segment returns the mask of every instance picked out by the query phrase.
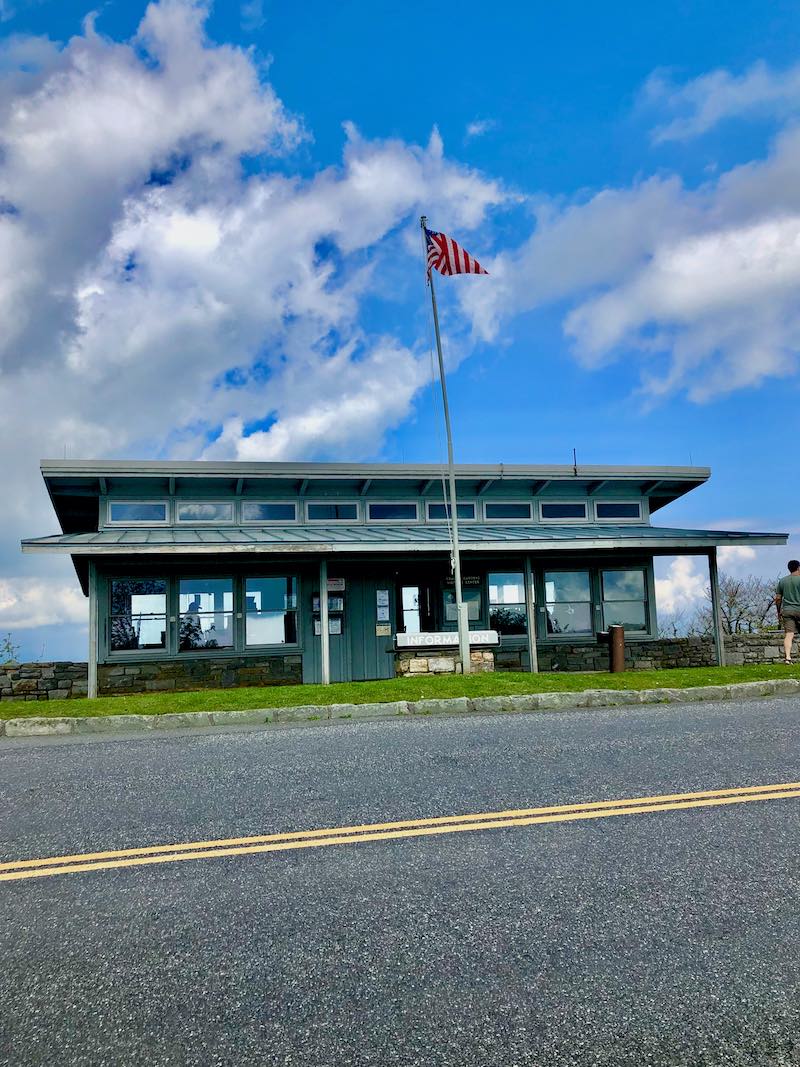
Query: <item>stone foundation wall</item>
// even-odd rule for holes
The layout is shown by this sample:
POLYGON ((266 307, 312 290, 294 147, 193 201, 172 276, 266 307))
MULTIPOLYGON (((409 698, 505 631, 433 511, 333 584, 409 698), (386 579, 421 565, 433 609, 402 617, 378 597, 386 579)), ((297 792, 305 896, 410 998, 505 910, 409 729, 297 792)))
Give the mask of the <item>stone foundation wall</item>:
POLYGON ((98 695, 108 695, 152 691, 182 691, 212 688, 224 688, 300 684, 302 680, 302 657, 298 654, 257 658, 246 657, 201 658, 162 662, 154 661, 98 666, 98 695))
MULTIPOLYGON (((693 637, 689 638, 670 638, 639 642, 626 641, 625 656, 626 669, 636 670, 712 666, 716 663, 714 643, 711 637, 693 637)), ((539 669, 543 672, 555 670, 570 671, 607 671, 609 664, 609 646, 596 644, 576 644, 538 646, 539 669)), ((746 634, 725 636, 726 661, 728 665, 775 663, 783 662, 783 633, 775 631, 762 634, 746 634)), ((500 649, 495 653, 495 670, 500 671, 517 671, 527 669, 527 649, 500 649)))
MULTIPOLYGON (((396 675, 402 676, 426 674, 461 673, 461 662, 459 654, 455 649, 449 650, 432 651, 428 649, 406 650, 397 654, 395 660, 396 675)), ((472 673, 493 672, 495 668, 495 653, 491 650, 471 650, 470 655, 472 673)))
POLYGON ((9 662, 0 665, 0 701, 26 701, 85 697, 87 693, 87 663, 64 662, 23 663, 9 662))

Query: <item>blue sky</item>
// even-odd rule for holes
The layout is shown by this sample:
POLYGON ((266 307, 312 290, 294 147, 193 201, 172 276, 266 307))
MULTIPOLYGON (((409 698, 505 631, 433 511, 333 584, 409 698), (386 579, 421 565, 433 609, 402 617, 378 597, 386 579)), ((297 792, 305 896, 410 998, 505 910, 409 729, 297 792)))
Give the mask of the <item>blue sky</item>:
MULTIPOLYGON (((40 455, 441 460, 441 438, 427 370, 429 325, 415 225, 420 211, 463 242, 490 270, 490 277, 443 279, 439 289, 448 353, 457 460, 480 462, 570 462, 573 446, 581 463, 709 464, 713 481, 658 516, 661 523, 796 531, 791 428, 798 401, 796 291, 800 278, 800 87, 797 7, 788 3, 520 3, 439 5, 383 2, 218 3, 208 11, 178 0, 153 5, 109 0, 86 28, 84 3, 0 0, 0 334, 0 409, 10 413, 0 431, 0 455, 8 480, 0 555, 0 631, 12 630, 27 655, 83 656, 83 611, 68 565, 19 555, 18 538, 51 532, 54 522, 35 468, 40 455)), ((663 572, 663 605, 695 601, 703 586, 699 570, 683 567, 663 572)), ((729 556, 728 568, 774 575, 784 566, 784 549, 729 556)))

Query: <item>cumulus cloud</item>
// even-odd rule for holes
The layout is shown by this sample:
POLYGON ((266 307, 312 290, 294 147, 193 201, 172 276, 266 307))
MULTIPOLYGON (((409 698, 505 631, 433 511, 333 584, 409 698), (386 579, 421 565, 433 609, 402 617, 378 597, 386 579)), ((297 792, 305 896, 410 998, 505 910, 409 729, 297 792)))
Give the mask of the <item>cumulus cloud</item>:
POLYGON ((642 94, 644 105, 676 115, 670 121, 657 126, 653 133, 655 143, 673 140, 685 140, 702 135, 724 120, 732 118, 774 116, 785 117, 796 114, 800 108, 800 63, 781 71, 772 70, 765 62, 756 62, 744 73, 737 76, 726 70, 719 69, 681 84, 662 72, 657 72, 648 79, 642 94))
POLYGON ((708 571, 696 557, 688 556, 678 556, 671 559, 663 576, 655 578, 657 612, 672 615, 693 611, 703 600, 708 583, 708 571))
POLYGON ((55 624, 86 623, 87 617, 86 600, 74 582, 70 584, 51 583, 38 578, 16 578, 12 579, 0 579, 0 630, 13 632, 55 624))

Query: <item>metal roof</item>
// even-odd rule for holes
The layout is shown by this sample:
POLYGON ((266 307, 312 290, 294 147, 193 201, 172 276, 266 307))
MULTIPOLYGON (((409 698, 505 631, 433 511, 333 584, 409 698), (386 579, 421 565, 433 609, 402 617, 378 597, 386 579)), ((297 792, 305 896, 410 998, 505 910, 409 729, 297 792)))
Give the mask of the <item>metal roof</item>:
MULTIPOLYGON (((22 547, 24 552, 64 552, 75 556, 133 554, 222 554, 248 552, 303 553, 329 552, 378 553, 402 551, 449 550, 450 537, 447 525, 338 525, 241 527, 225 526, 194 528, 165 527, 126 529, 104 529, 98 532, 65 534, 23 540, 22 547)), ((664 552, 668 550, 701 549, 722 545, 785 545, 788 534, 695 530, 638 525, 594 525, 471 524, 461 526, 461 546, 464 551, 492 550, 533 552, 622 548, 664 552)))

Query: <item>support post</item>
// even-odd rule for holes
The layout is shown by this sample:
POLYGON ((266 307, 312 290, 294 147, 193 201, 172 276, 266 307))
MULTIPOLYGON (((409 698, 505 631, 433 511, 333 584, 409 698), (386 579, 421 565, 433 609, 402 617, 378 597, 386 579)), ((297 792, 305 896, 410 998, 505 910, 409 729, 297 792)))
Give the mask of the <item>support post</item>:
POLYGON ((724 666, 726 662, 724 639, 724 633, 720 608, 720 598, 717 559, 717 550, 716 546, 708 551, 709 577, 712 607, 712 616, 717 666, 724 666))
POLYGON ((538 674, 538 656, 536 638, 536 609, 534 589, 533 585, 532 566, 530 556, 526 556, 524 576, 525 586, 525 598, 527 618, 527 630, 530 671, 538 674))
MULTIPOLYGON (((427 276, 430 289, 443 404, 443 409, 447 440, 449 492, 452 547, 452 557, 458 628, 459 648, 463 674, 471 673, 468 614, 467 606, 463 602, 456 494, 453 448, 450 418, 436 298, 432 274, 429 270, 427 276)), ((426 217, 422 216, 421 221, 424 248, 426 244, 426 217)))
POLYGON ((328 583, 328 573, 327 560, 323 558, 320 562, 320 595, 321 662, 322 684, 326 685, 330 684, 330 653, 329 630, 328 593, 327 587, 328 583))
POLYGON ((88 567, 89 619, 87 698, 92 699, 97 698, 97 671, 99 634, 98 621, 99 616, 98 609, 97 580, 96 568, 93 561, 89 559, 88 567))

